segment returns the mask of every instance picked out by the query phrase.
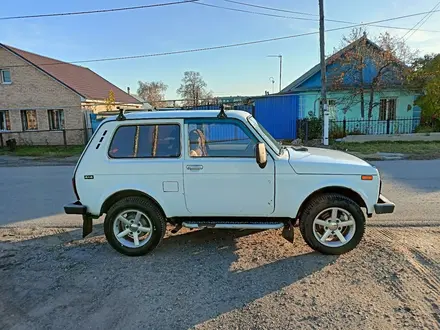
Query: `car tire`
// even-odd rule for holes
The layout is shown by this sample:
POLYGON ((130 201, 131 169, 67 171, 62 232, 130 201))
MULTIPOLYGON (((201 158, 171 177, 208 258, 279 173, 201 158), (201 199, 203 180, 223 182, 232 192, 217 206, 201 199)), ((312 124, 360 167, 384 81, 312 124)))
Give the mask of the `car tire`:
POLYGON ((359 244, 363 237, 365 230, 365 216, 359 205, 349 198, 339 194, 324 194, 315 198, 307 204, 304 210, 300 216, 300 230, 304 240, 314 250, 325 254, 334 255, 338 255, 346 253, 352 250, 359 244))
MULTIPOLYGON (((126 197, 115 203, 108 211, 104 223, 104 232, 107 240, 112 247, 117 251, 128 256, 139 256, 147 254, 161 244, 166 231, 166 219, 162 212, 153 202, 146 198, 140 197, 126 197), (137 212, 142 214, 143 221, 148 221, 150 230, 147 235, 151 235, 145 243, 145 244, 136 247, 135 243, 130 244, 128 235, 126 235, 127 239, 119 240, 116 234, 114 228, 120 225, 118 218, 125 212, 137 212), (121 241, 127 241, 126 243, 122 243, 121 241)), ((137 243, 139 244, 139 238, 137 243)))

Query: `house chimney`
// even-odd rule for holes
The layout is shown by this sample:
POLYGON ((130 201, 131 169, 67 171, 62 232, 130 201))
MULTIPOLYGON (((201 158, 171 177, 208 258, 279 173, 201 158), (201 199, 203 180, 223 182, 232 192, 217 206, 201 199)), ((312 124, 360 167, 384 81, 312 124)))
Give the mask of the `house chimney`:
POLYGON ((127 87, 127 92, 130 96, 130 87, 127 87))

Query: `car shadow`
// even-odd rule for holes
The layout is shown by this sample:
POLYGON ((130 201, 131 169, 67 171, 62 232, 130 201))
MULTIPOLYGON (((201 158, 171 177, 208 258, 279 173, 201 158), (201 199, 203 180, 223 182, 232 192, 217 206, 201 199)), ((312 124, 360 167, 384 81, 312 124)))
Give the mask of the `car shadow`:
POLYGON ((0 273, 3 279, 0 283, 0 294, 2 298, 0 313, 8 316, 0 322, 0 327, 36 325, 40 327, 72 329, 82 328, 107 329, 132 328, 159 329, 187 329, 221 315, 244 307, 267 295, 282 295, 284 289, 335 262, 338 257, 319 254, 305 248, 303 243, 293 245, 271 231, 258 231, 200 230, 166 237, 162 245, 148 255, 136 258, 124 256, 111 249, 102 236, 102 225, 95 225, 95 234, 84 240, 80 239, 80 230, 13 243, 1 243, 0 248, 0 273), (282 255, 270 254, 271 249, 279 251, 280 246, 285 250, 282 255), (4 259, 5 253, 12 255, 4 259), (6 262, 8 266, 1 265, 6 262))

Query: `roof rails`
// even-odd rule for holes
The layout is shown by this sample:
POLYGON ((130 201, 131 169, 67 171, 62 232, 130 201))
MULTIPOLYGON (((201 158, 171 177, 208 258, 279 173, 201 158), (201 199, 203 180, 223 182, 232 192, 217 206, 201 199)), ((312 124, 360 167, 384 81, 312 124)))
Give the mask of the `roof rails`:
POLYGON ((222 119, 227 118, 227 116, 225 112, 224 106, 222 103, 220 106, 220 111, 218 115, 217 114, 217 118, 222 119))
POLYGON ((119 107, 116 108, 119 110, 119 113, 116 119, 118 121, 122 121, 126 119, 125 115, 124 114, 124 109, 119 107))

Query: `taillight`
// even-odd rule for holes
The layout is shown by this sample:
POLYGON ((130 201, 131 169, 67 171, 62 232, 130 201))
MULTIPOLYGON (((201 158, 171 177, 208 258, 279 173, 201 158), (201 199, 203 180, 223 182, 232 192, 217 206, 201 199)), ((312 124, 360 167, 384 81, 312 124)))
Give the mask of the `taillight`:
POLYGON ((77 200, 80 200, 80 198, 78 194, 76 186, 75 177, 73 177, 72 180, 72 184, 75 196, 76 196, 77 200))

